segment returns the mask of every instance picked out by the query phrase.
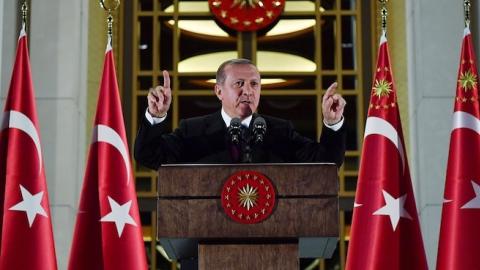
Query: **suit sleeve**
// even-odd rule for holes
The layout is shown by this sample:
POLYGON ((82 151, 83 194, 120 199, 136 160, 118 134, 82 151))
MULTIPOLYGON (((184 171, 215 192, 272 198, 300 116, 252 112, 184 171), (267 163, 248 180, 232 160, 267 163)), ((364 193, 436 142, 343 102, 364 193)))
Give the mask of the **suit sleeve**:
POLYGON ((337 132, 324 126, 322 132, 319 143, 302 136, 292 128, 294 127, 290 122, 289 129, 290 137, 293 142, 292 146, 296 149, 291 149, 295 156, 294 159, 297 162, 323 162, 334 163, 339 167, 341 166, 344 160, 346 145, 346 135, 345 124, 337 132))
POLYGON ((161 164, 170 163, 174 163, 179 160, 184 147, 183 144, 183 139, 186 129, 184 122, 180 122, 180 126, 172 133, 167 133, 166 130, 165 121, 155 125, 151 125, 146 118, 143 118, 135 140, 134 149, 134 158, 138 163, 151 169, 157 170, 161 164))
POLYGON ((320 144, 325 150, 327 158, 330 162, 335 162, 339 168, 342 165, 345 157, 346 145, 346 132, 345 123, 338 131, 334 131, 326 126, 323 126, 322 133, 320 139, 320 144))

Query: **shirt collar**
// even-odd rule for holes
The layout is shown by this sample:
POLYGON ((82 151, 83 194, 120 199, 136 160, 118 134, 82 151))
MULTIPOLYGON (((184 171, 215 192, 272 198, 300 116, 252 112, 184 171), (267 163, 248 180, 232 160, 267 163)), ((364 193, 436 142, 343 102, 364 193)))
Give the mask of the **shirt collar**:
MULTIPOLYGON (((227 127, 229 127, 232 119, 224 110, 222 106, 221 114, 224 121, 227 127)), ((252 115, 248 116, 248 117, 241 121, 242 125, 246 127, 249 127, 250 123, 252 119, 252 115)))

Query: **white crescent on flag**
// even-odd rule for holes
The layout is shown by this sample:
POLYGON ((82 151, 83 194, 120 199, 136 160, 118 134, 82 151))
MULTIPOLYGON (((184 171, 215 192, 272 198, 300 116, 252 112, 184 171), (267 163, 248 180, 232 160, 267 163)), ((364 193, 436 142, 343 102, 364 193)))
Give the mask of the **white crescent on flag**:
POLYGON ((399 136, 397 131, 389 122, 384 119, 377 117, 368 117, 366 121, 364 140, 367 136, 376 134, 377 135, 382 135, 393 143, 398 150, 402 161, 402 170, 403 168, 402 174, 405 170, 405 157, 402 143, 399 136))
MULTIPOLYGON (((464 128, 469 129, 475 132, 480 135, 480 120, 471 114, 463 111, 457 111, 453 113, 453 123, 452 132, 456 130, 456 129, 460 129, 464 128)), ((449 203, 453 201, 453 200, 445 198, 444 197, 443 203, 449 203)))
POLYGON ((453 123, 452 132, 457 129, 464 128, 469 129, 475 132, 480 135, 480 120, 474 116, 466 112, 462 111, 455 111, 453 115, 453 123))
POLYGON ((116 148, 120 153, 124 161, 125 166, 127 173, 127 186, 129 183, 131 176, 128 153, 127 149, 120 135, 113 129, 108 126, 104 125, 97 125, 94 127, 92 143, 99 142, 104 142, 109 144, 116 148))
POLYGON ((0 131, 6 128, 15 128, 20 130, 24 132, 31 138, 35 145, 37 152, 39 163, 39 174, 41 173, 42 167, 42 160, 40 140, 39 135, 35 126, 28 116, 22 113, 17 111, 12 110, 4 112, 0 131))

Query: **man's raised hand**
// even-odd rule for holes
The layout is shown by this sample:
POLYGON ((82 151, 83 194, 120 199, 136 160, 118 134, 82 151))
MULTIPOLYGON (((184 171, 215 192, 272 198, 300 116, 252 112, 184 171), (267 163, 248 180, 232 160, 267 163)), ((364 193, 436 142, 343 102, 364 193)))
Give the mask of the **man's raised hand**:
POLYGON ((337 124, 341 120, 346 102, 340 94, 336 93, 337 88, 337 84, 335 81, 328 89, 323 97, 322 104, 322 111, 325 123, 329 125, 337 124))
POLYGON ((150 88, 147 98, 148 102, 148 112, 154 117, 165 117, 169 108, 172 100, 171 96, 170 79, 168 71, 164 70, 163 75, 164 81, 163 86, 158 86, 154 88, 150 88))

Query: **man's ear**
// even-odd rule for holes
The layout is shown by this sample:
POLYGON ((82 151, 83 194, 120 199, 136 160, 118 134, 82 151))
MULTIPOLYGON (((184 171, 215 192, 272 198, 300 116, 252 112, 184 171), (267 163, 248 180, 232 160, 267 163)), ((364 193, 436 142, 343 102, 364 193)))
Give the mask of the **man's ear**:
POLYGON ((217 84, 215 84, 215 86, 214 90, 216 95, 219 100, 222 100, 222 91, 221 87, 217 84))

